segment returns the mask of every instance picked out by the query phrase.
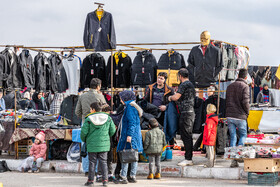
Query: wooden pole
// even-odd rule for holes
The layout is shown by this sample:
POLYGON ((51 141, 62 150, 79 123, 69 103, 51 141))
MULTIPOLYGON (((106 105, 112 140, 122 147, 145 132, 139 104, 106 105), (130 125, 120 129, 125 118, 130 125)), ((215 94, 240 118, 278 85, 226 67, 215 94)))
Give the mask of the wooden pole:
POLYGON ((114 90, 113 81, 113 72, 114 74, 113 67, 113 49, 111 52, 111 109, 113 112, 113 95, 114 97, 113 93, 114 95, 113 88, 114 90))
MULTIPOLYGON (((16 132, 17 124, 17 117, 16 113, 17 109, 16 111, 17 104, 16 106, 17 101, 16 92, 16 88, 15 90, 15 94, 14 92, 15 98, 15 102, 14 100, 15 107, 14 112, 15 124, 14 122, 15 130, 16 132)), ((19 158, 18 151, 18 142, 15 142, 15 159, 18 159, 19 158)))

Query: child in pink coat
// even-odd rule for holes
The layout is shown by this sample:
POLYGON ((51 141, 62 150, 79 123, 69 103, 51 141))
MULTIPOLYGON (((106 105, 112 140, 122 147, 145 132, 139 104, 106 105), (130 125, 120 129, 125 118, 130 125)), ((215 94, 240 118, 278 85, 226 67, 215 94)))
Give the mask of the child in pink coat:
POLYGON ((34 172, 38 173, 42 164, 46 158, 46 153, 47 147, 45 141, 45 133, 42 131, 36 135, 35 140, 33 144, 29 154, 30 155, 26 160, 26 162, 22 165, 21 170, 23 172, 27 170, 31 171, 29 172, 34 172))

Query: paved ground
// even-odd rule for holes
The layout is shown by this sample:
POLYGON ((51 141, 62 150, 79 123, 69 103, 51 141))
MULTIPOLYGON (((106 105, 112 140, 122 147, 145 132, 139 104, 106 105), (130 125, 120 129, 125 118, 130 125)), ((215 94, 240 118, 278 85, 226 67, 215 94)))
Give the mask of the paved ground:
MULTIPOLYGON (((28 173, 10 172, 0 173, 0 182, 2 182, 4 187, 76 187, 83 186, 87 179, 84 175, 80 174, 74 174, 52 173, 44 173, 34 174, 28 173)), ((144 177, 137 178, 138 182, 139 183, 133 184, 133 187, 167 187, 172 186, 170 187, 193 186, 247 186, 247 180, 225 180, 203 179, 198 179, 176 178, 164 178, 160 180, 155 180, 149 181, 144 177)), ((110 182, 109 186, 125 186, 127 187, 132 186, 131 184, 127 185, 116 185, 110 182)), ((95 183, 95 186, 101 186, 101 183, 95 183)))

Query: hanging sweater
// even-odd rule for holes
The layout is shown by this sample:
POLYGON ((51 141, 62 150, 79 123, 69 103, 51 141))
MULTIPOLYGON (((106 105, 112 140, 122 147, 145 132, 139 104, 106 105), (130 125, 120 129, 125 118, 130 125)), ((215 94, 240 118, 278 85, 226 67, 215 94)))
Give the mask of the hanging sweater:
POLYGON ((35 70, 35 90, 38 91, 46 91, 47 83, 46 77, 47 69, 47 57, 41 52, 40 52, 35 56, 34 60, 35 70))
POLYGON ((78 92, 80 80, 80 59, 76 56, 72 57, 69 57, 65 58, 62 60, 63 66, 65 70, 68 82, 68 86, 69 86, 67 90, 66 91, 67 94, 72 95, 78 95, 78 92))
POLYGON ((23 76, 23 85, 26 87, 30 88, 34 88, 35 86, 35 69, 32 57, 28 50, 24 50, 20 53, 19 58, 19 63, 21 67, 21 69, 23 76))

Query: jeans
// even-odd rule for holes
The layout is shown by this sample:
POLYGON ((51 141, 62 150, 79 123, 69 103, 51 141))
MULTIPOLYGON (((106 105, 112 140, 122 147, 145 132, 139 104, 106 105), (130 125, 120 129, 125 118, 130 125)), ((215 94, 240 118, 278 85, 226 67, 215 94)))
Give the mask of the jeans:
MULTIPOLYGON (((131 168, 130 177, 136 177, 138 162, 132 162, 131 164, 131 168)), ((126 178, 127 174, 128 168, 129 163, 122 163, 121 177, 124 178, 126 178)))
POLYGON ((192 135, 194 120, 195 116, 194 112, 181 112, 179 119, 179 125, 180 133, 182 140, 184 144, 185 152, 185 159, 188 160, 192 160, 193 153, 193 140, 192 135))
POLYGON ((89 161, 89 172, 88 179, 89 181, 93 181, 94 180, 95 172, 97 162, 97 158, 101 166, 102 176, 103 181, 108 180, 107 160, 107 152, 102 152, 96 153, 90 152, 88 153, 89 161))
MULTIPOLYGON (((31 156, 27 158, 26 165, 25 164, 24 168, 32 168, 32 167, 34 160, 35 157, 33 156, 31 156)), ((42 164, 44 161, 44 159, 43 158, 39 158, 36 160, 36 164, 37 168, 40 168, 42 164)))
POLYGON ((160 173, 161 172, 161 168, 160 161, 161 155, 148 155, 149 159, 149 174, 153 174, 154 172, 154 170, 153 163, 155 159, 156 173, 160 173))
MULTIPOLYGON (((122 164, 121 164, 119 152, 117 152, 117 164, 115 169, 114 174, 116 177, 120 175, 122 167, 122 164)), ((128 172, 130 175, 131 169, 131 164, 129 163, 127 174, 128 172)), ((129 175, 126 176, 129 177, 129 175)))
POLYGON ((230 146, 232 147, 236 146, 237 141, 236 130, 239 136, 239 140, 238 145, 244 145, 245 139, 246 141, 247 133, 247 124, 246 120, 238 120, 229 118, 227 119, 228 123, 228 126, 230 134, 230 146))
MULTIPOLYGON (((113 151, 112 149, 108 152, 107 156, 107 160, 108 174, 111 176, 113 173, 113 168, 112 166, 113 162, 112 164, 113 158, 113 151)), ((101 175, 102 173, 102 171, 101 164, 98 164, 98 175, 101 175)))

